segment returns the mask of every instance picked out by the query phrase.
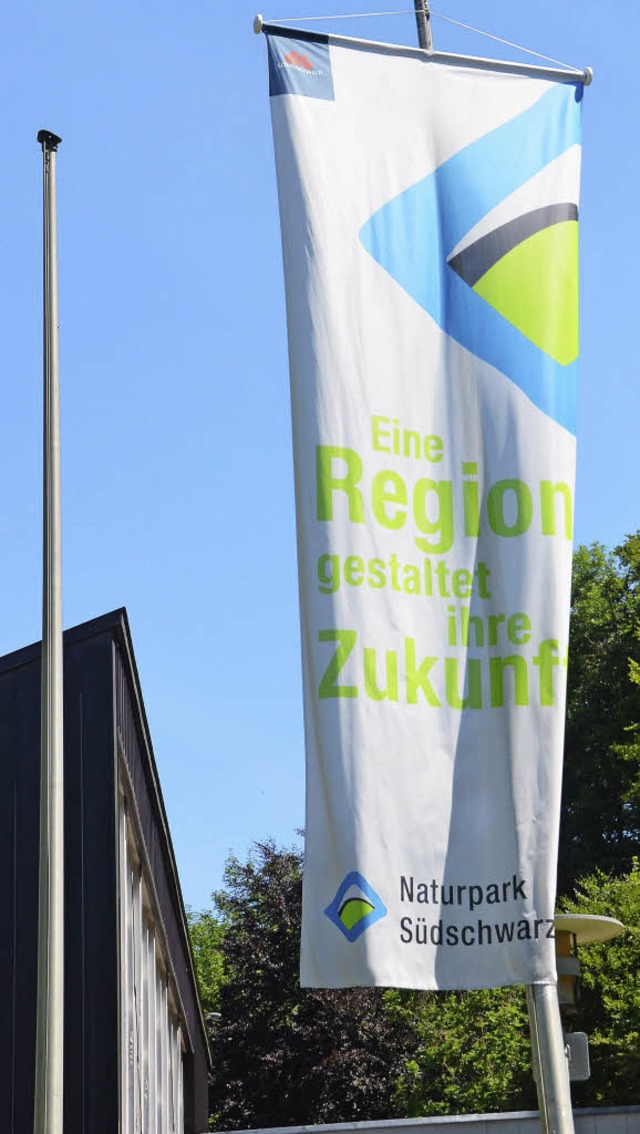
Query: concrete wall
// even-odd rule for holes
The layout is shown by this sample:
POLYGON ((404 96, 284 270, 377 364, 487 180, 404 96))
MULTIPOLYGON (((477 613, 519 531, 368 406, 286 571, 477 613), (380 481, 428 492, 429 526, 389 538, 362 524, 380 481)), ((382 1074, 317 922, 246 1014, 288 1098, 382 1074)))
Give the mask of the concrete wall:
MULTIPOLYGON (((541 1129, 538 1111, 497 1114, 432 1117, 413 1119, 272 1128, 267 1131, 244 1131, 239 1134, 540 1134, 541 1129)), ((575 1134, 640 1134, 640 1106, 574 1110, 575 1134)))

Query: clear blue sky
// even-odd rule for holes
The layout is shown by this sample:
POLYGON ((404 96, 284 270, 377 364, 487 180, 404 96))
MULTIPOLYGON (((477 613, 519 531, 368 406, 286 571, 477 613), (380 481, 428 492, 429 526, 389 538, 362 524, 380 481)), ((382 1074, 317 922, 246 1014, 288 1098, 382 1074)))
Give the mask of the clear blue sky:
MULTIPOLYGON (((0 654, 37 640, 41 631, 41 157, 35 134, 43 126, 63 135, 58 161, 63 449, 65 626, 126 604, 186 903, 202 909, 221 880, 226 853, 245 854, 252 840, 270 835, 288 844, 303 821, 303 745, 292 472, 284 300, 263 39, 251 32, 255 8, 243 1, 223 6, 198 0, 95 3, 29 1, 5 6, 0 21, 0 84, 3 96, 1 248, 3 261, 0 444, 0 595, 0 654)), ((638 0, 619 0, 614 13, 593 0, 540 0, 533 6, 506 0, 438 0, 435 9, 577 66, 592 65, 596 76, 585 97, 581 247, 582 377, 578 439, 577 540, 614 545, 639 526, 640 370, 636 334, 640 320, 635 262, 640 260, 637 198, 640 181, 636 81, 640 20, 638 0)), ((382 40, 415 43, 415 21, 411 14, 308 26, 382 40)), ((436 48, 483 55, 505 52, 433 18, 436 48)), ((269 19, 354 11, 349 0, 301 1, 263 13, 269 19)), ((412 7, 364 0, 360 10, 412 7)))

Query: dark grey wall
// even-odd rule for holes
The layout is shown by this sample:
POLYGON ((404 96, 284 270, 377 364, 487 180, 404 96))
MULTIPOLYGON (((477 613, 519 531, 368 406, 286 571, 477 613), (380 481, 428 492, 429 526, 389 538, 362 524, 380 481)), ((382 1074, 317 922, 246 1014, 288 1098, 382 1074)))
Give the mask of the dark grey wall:
POLYGON ((34 756, 40 745, 39 688, 39 671, 30 666, 0 676, 0 1004, 0 1128, 11 1133, 30 1130, 33 1124, 33 1068, 35 1037, 36 938, 37 910, 39 772, 34 756))
MULTIPOLYGON (((185 1131, 190 1134, 206 1129, 208 1055, 186 939, 183 904, 124 611, 117 611, 65 633, 64 665, 65 843, 65 1134, 117 1134, 119 1118, 118 945, 117 808, 117 733, 123 741, 139 812, 143 817, 154 882, 161 902, 174 974, 187 1017, 190 1045, 185 1068, 185 1131)), ((32 1129, 36 998, 40 741, 40 645, 0 658, 0 1006, 0 1131, 4 1134, 27 1134, 32 1129)))

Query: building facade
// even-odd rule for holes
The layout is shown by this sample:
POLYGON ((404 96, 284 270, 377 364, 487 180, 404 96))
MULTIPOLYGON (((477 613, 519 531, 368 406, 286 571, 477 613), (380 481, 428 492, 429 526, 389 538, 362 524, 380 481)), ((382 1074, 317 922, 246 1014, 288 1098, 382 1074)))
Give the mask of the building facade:
MULTIPOLYGON (((207 1128, 208 1045, 199 1000, 178 876, 125 611, 120 609, 64 633, 65 882, 65 1134, 199 1134, 207 1128)), ((23 1134, 33 1126, 37 950, 40 741, 40 644, 0 658, 0 985, 3 1008, 0 1019, 0 1129, 8 1134, 23 1134)))

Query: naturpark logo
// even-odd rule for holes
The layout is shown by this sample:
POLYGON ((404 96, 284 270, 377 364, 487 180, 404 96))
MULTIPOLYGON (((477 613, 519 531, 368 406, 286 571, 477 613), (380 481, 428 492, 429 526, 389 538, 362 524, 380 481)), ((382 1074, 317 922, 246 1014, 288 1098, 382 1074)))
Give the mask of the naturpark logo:
POLYGON ((356 871, 350 871, 339 887, 333 900, 324 912, 329 919, 352 944, 369 928, 387 914, 387 909, 379 896, 363 875, 356 871))
POLYGON ((578 352, 578 295, 577 291, 578 219, 577 202, 569 198, 577 181, 580 85, 569 91, 559 83, 528 110, 460 150, 426 177, 383 205, 360 229, 360 240, 365 249, 452 339, 509 378, 539 409, 570 431, 575 433, 576 364, 578 352))

